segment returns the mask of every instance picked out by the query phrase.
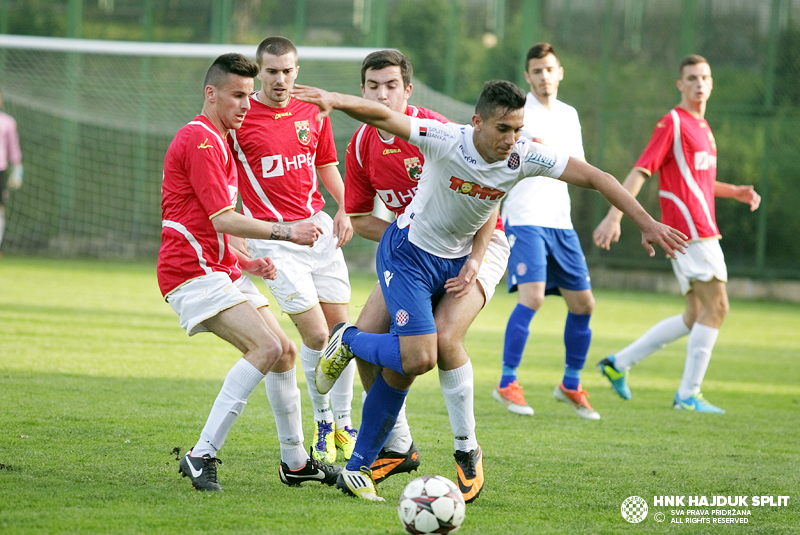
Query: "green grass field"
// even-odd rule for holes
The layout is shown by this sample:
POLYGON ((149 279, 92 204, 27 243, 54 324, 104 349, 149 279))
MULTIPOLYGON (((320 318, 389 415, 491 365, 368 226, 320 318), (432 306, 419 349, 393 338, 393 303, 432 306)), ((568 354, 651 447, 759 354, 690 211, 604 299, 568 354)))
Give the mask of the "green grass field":
MULTIPOLYGON (((378 487, 386 504, 365 503, 318 484, 288 489, 278 479, 279 454, 272 416, 262 387, 255 391, 221 453, 220 481, 225 493, 199 494, 178 474, 175 447, 182 453, 194 444, 224 376, 238 357, 237 350, 209 334, 188 338, 157 290, 154 265, 13 258, 0 260, 0 533, 134 533, 403 534, 396 512, 397 499, 411 475, 394 476, 378 487)), ((599 290, 592 325, 594 335, 583 383, 603 420, 583 421, 551 397, 563 371, 562 327, 566 311, 563 301, 550 297, 531 325, 532 333, 520 371, 520 381, 536 414, 532 419, 513 415, 492 399, 491 390, 498 379, 505 322, 516 301, 501 288, 470 330, 466 343, 475 371, 475 406, 478 438, 484 449, 486 485, 482 496, 469 507, 461 533, 799 533, 800 517, 800 309, 797 305, 733 300, 704 384, 706 398, 729 411, 724 416, 673 411, 670 406, 683 369, 685 340, 671 345, 633 369, 630 382, 635 397, 626 403, 616 397, 593 367, 600 358, 628 343, 660 319, 683 310, 681 297, 599 290), (716 511, 716 507, 688 507, 688 496, 790 496, 787 507, 746 507, 748 524, 688 524, 672 513, 674 509, 716 511), (639 524, 628 524, 619 513, 623 500, 636 494, 649 502, 649 516, 639 524), (653 496, 686 496, 686 507, 654 507, 653 496), (654 521, 658 511, 666 515, 663 524, 654 521)), ((451 434, 435 371, 417 380, 408 398, 408 417, 423 460, 420 472, 455 477, 451 434)), ((351 314, 355 319, 373 284, 372 277, 354 275, 351 314)), ((306 445, 312 436, 310 406, 302 383, 306 445)), ((300 341, 287 316, 279 320, 293 339, 300 341)), ((353 405, 356 422, 360 421, 360 391, 357 387, 353 405)))

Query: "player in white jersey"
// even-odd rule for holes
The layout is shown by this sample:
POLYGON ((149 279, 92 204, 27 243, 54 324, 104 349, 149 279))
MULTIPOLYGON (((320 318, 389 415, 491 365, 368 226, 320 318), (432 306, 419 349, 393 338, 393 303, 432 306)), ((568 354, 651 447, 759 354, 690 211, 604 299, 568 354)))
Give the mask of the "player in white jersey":
MULTIPOLYGON (((544 177, 527 177, 516 185, 504 200, 502 212, 511 248, 508 270, 508 292, 518 291, 518 303, 508 319, 505 335, 500 383, 493 391, 493 396, 511 412, 523 415, 533 415, 534 411, 526 402, 517 378, 517 372, 529 335, 529 324, 544 302, 546 294, 562 295, 567 305, 568 311, 564 329, 565 357, 565 370, 562 381, 555 389, 554 396, 572 407, 578 416, 589 419, 599 419, 600 415, 592 408, 580 383, 580 373, 584 366, 591 340, 590 319, 594 304, 587 264, 570 217, 571 208, 567 183, 544 177)), ((527 52, 525 77, 531 89, 526 98, 523 136, 546 145, 577 159, 584 159, 580 122, 575 109, 557 99, 558 88, 563 75, 563 69, 551 45, 547 43, 538 43, 527 52)))
MULTIPOLYGON (((293 486, 308 480, 335 483, 338 470, 309 457, 304 448, 300 407, 300 393, 296 385, 294 360, 285 358, 287 346, 293 345, 266 307, 268 303, 241 269, 268 279, 275 276, 276 267, 269 258, 250 259, 236 254, 228 244, 229 233, 243 237, 289 240, 299 245, 310 246, 318 239, 320 228, 308 221, 291 227, 257 220, 235 213, 239 184, 232 154, 224 140, 230 130, 238 129, 250 107, 249 98, 258 66, 238 53, 218 57, 206 73, 203 112, 177 133, 166 154, 162 187, 162 243, 158 254, 157 277, 161 292, 190 336, 198 332, 210 331, 242 351, 242 357, 229 371, 196 444, 180 461, 179 470, 197 490, 221 491, 217 476, 217 452, 222 448, 230 429, 246 406, 249 396, 263 379, 274 416, 281 450, 280 478, 283 483, 293 486)), ((203 366, 202 357, 188 366, 203 366)))
POLYGON ((276 280, 263 279, 283 311, 290 316, 302 338, 300 356, 313 409, 314 425, 313 456, 330 464, 335 461, 338 448, 349 460, 357 432, 351 421, 351 409, 355 364, 346 370, 330 395, 318 393, 313 383, 314 369, 334 325, 348 319, 350 294, 349 275, 341 247, 351 239, 353 232, 351 223, 344 210, 344 187, 339 171, 330 118, 316 122, 317 107, 291 98, 290 92, 299 70, 296 46, 285 37, 267 37, 257 47, 256 60, 259 65, 260 90, 251 96, 251 108, 241 128, 230 136, 232 148, 237 155, 243 212, 255 218, 294 225, 301 221, 314 221, 325 230, 312 249, 268 240, 248 240, 249 253, 254 257, 271 257, 280 268, 276 280), (339 206, 333 219, 321 210, 324 203, 318 184, 317 174, 339 206))
MULTIPOLYGON (((654 256, 653 242, 658 244, 671 256, 684 247, 684 234, 655 221, 613 177, 581 161, 562 156, 552 149, 519 137, 523 124, 524 94, 511 82, 495 81, 484 84, 471 125, 442 124, 436 121, 411 118, 372 101, 296 85, 295 97, 319 105, 321 117, 335 109, 419 146, 426 159, 417 194, 401 217, 387 229, 380 241, 376 264, 384 297, 392 319, 391 334, 365 334, 350 324, 337 325, 317 369, 317 387, 324 392, 354 355, 385 368, 372 386, 365 401, 359 435, 353 455, 336 483, 344 492, 369 500, 383 500, 377 495, 370 470, 415 377, 434 368, 438 359, 436 328, 432 312, 432 300, 446 291, 462 297, 472 288, 495 224, 490 219, 504 196, 522 177, 546 175, 583 187, 594 188, 631 217, 643 232, 643 246, 654 256)), ((483 471, 483 451, 472 436, 472 474, 465 474, 465 482, 483 471)))

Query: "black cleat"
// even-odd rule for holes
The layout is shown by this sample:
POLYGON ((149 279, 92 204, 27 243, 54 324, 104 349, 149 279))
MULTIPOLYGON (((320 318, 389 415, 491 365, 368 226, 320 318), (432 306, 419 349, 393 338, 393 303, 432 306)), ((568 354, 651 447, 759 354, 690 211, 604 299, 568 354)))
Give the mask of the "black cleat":
POLYGON ((189 450, 179 463, 179 472, 184 477, 189 477, 194 488, 201 491, 222 491, 221 487, 218 483, 217 478, 217 463, 222 463, 221 460, 206 455, 201 458, 190 456, 192 450, 189 450))
POLYGON ((382 481, 392 475, 405 472, 409 473, 418 469, 420 465, 420 454, 416 445, 412 441, 411 445, 406 453, 400 453, 383 449, 382 448, 376 460, 371 466, 372 476, 376 484, 382 481))
POLYGON ((298 486, 302 483, 308 481, 312 481, 331 486, 335 484, 338 477, 342 469, 339 467, 327 464, 310 457, 305 466, 297 470, 291 470, 286 463, 280 462, 279 473, 281 482, 289 486, 298 486))

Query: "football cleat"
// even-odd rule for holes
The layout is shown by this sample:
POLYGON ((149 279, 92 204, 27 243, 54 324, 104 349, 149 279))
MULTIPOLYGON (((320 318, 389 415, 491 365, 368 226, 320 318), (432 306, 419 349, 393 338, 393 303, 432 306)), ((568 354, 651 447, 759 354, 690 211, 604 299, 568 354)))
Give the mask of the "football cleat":
POLYGON ((578 416, 587 419, 594 420, 598 420, 602 417, 591 406, 588 401, 588 393, 579 384, 577 390, 567 390, 561 382, 554 391, 554 396, 556 400, 566 403, 571 406, 578 416))
POLYGON ((331 486, 335 485, 342 468, 323 463, 312 457, 310 457, 304 467, 296 470, 291 470, 286 463, 281 462, 279 468, 279 475, 281 482, 289 486, 298 486, 302 483, 308 481, 312 481, 331 486))
POLYGON ((673 402, 673 408, 679 410, 684 410, 698 412, 707 412, 711 413, 726 414, 725 410, 715 406, 706 401, 701 393, 695 394, 685 399, 679 399, 677 392, 673 402))
POLYGON ((336 428, 334 435, 335 448, 341 450, 345 460, 350 460, 358 434, 357 430, 350 426, 345 426, 343 429, 336 428))
POLYGON ((493 391, 493 398, 504 405, 510 412, 521 415, 534 415, 534 410, 527 403, 522 392, 522 388, 516 380, 502 388, 498 385, 493 391))
POLYGON ((371 466, 372 476, 376 484, 395 474, 414 471, 418 469, 420 465, 420 455, 417 446, 412 442, 406 453, 400 453, 383 449, 382 448, 376 460, 371 466))
POLYGON ((222 461, 209 455, 205 455, 202 457, 193 457, 190 455, 193 450, 189 450, 179 463, 179 473, 184 477, 189 477, 194 488, 201 491, 222 491, 221 487, 218 483, 217 476, 217 463, 222 463, 222 461))
POLYGON ((385 499, 377 495, 376 487, 370 471, 367 467, 362 466, 359 471, 355 471, 343 469, 339 475, 336 482, 336 487, 342 490, 342 492, 348 495, 371 501, 376 501, 383 502, 385 499))
POLYGON ((333 424, 323 420, 315 422, 312 451, 312 457, 326 464, 333 464, 336 459, 336 449, 334 436, 333 424))
POLYGON ((476 449, 468 452, 456 450, 454 455, 457 465, 457 479, 458 485, 466 504, 474 501, 479 497, 484 485, 484 479, 482 459, 482 450, 479 445, 476 449))
POLYGON ((346 322, 340 322, 334 326, 328 343, 316 366, 315 373, 315 381, 318 392, 324 394, 328 393, 345 368, 354 356, 347 345, 342 342, 342 337, 345 331, 350 328, 355 327, 352 323, 346 322))
POLYGON ((605 376, 610 381, 612 389, 624 400, 629 400, 632 398, 632 394, 626 382, 628 373, 625 371, 621 372, 616 369, 613 362, 610 358, 605 358, 598 363, 597 366, 601 374, 605 376))

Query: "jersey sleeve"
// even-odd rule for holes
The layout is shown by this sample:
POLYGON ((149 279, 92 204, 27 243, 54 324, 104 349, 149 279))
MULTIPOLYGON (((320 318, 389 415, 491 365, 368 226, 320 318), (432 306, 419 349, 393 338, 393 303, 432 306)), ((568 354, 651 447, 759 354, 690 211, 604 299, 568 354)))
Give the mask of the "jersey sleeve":
POLYGON ((672 146, 674 133, 674 125, 669 114, 658 121, 648 144, 636 163, 634 167, 646 171, 649 176, 655 173, 658 169, 662 167, 665 161, 671 153, 670 150, 672 146))
POLYGON ((452 124, 444 124, 436 120, 410 117, 410 133, 409 142, 418 147, 426 158, 441 159, 455 147, 458 138, 459 126, 452 124))
POLYGON ((374 207, 374 199, 376 192, 362 163, 359 159, 359 154, 365 154, 361 150, 362 141, 360 135, 369 127, 364 124, 354 135, 348 145, 345 158, 345 196, 344 201, 346 214, 352 216, 372 214, 374 207))
POLYGON ((322 121, 314 164, 318 168, 338 164, 338 158, 334 140, 330 118, 325 116, 322 121))
POLYGON ((226 155, 231 156, 224 146, 218 146, 217 139, 209 140, 199 132, 188 137, 188 143, 184 146, 186 171, 190 183, 198 199, 209 219, 227 210, 235 208, 231 201, 232 196, 228 189, 225 162, 226 155))
POLYGON ((518 142, 517 147, 523 147, 520 155, 523 161, 520 167, 520 177, 543 176, 554 178, 559 178, 565 169, 569 159, 569 154, 557 152, 552 148, 536 142, 531 141, 526 138, 521 138, 521 143, 518 142))

